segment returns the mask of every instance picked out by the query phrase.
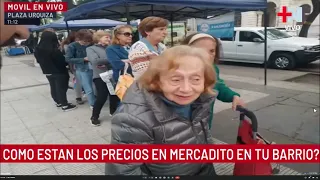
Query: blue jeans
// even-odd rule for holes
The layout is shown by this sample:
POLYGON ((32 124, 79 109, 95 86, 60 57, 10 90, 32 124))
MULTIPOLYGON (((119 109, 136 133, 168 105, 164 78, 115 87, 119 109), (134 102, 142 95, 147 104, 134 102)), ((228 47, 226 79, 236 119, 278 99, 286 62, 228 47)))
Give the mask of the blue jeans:
POLYGON ((91 70, 82 71, 80 70, 76 70, 76 75, 80 77, 79 78, 81 82, 83 88, 88 99, 90 106, 94 106, 95 101, 95 97, 93 89, 93 79, 92 81, 93 75, 93 71, 91 70))

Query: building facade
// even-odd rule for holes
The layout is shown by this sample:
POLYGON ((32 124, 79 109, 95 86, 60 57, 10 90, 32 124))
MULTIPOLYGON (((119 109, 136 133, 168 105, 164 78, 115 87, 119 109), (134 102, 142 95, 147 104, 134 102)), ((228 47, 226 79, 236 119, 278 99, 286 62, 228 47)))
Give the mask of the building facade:
MULTIPOLYGON (((267 11, 268 21, 267 23, 269 27, 283 27, 286 25, 302 25, 302 22, 291 22, 283 23, 281 17, 277 16, 277 12, 281 11, 282 6, 292 7, 293 8, 302 7, 303 19, 301 20, 305 21, 307 17, 312 11, 312 5, 311 0, 268 0, 268 6, 267 11)), ((262 26, 263 26, 264 22, 264 16, 263 12, 257 11, 250 11, 248 12, 243 12, 241 16, 241 26, 251 27, 262 26)), ((313 25, 319 25, 319 15, 318 18, 314 21, 313 25)))

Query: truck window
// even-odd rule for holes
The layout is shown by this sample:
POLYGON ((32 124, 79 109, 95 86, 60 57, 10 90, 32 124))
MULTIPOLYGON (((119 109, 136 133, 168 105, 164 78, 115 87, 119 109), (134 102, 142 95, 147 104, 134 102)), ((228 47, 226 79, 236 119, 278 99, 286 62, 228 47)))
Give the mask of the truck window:
POLYGON ((262 39, 261 36, 260 36, 257 34, 253 32, 247 31, 240 31, 240 34, 239 41, 246 42, 254 42, 253 40, 254 38, 258 38, 262 39))
POLYGON ((235 40, 236 32, 235 30, 234 32, 234 36, 232 37, 224 38, 220 38, 221 41, 234 41, 235 40))

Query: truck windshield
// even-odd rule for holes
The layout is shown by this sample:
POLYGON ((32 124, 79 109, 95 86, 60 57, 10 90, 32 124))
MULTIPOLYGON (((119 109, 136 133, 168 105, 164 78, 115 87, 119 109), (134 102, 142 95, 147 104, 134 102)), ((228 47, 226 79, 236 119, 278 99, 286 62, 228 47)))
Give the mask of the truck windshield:
MULTIPOLYGON (((281 30, 273 29, 268 29, 267 31, 267 35, 268 39, 274 40, 286 38, 293 37, 291 36, 285 32, 279 31, 281 30)), ((263 36, 264 34, 264 30, 259 30, 258 32, 262 34, 263 36)))

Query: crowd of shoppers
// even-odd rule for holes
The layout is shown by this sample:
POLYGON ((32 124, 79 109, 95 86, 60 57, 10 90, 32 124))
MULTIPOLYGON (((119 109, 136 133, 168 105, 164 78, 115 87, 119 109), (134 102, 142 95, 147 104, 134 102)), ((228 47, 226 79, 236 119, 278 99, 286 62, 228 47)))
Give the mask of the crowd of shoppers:
MULTIPOLYGON (((63 111, 73 110, 77 107, 67 101, 67 94, 69 77, 68 66, 75 79, 76 103, 81 104, 85 103, 82 99, 82 88, 92 110, 91 121, 94 126, 100 126, 100 113, 109 97, 109 111, 112 118, 112 125, 111 144, 213 144, 210 131, 213 118, 213 108, 216 100, 232 103, 231 107, 235 110, 236 105, 245 105, 239 94, 230 89, 221 78, 218 64, 222 48, 219 39, 207 34, 195 33, 186 37, 181 45, 173 47, 167 49, 163 43, 167 35, 168 20, 158 17, 147 17, 139 23, 138 31, 142 38, 133 44, 133 28, 127 24, 115 27, 112 34, 104 31, 93 32, 85 29, 70 33, 68 37, 59 44, 58 39, 54 32, 50 31, 43 32, 35 52, 35 56, 50 84, 52 98, 55 102, 57 107, 61 107, 63 111), (101 75, 106 72, 112 71, 112 81, 116 87, 120 76, 124 73, 126 65, 129 65, 128 73, 134 78, 134 82, 128 88, 122 100, 112 93, 101 75)), ((106 164, 106 175, 216 175, 212 164, 143 164, 106 164)))
MULTIPOLYGON (((231 90, 220 77, 218 65, 221 52, 221 44, 217 38, 206 34, 192 34, 185 38, 181 45, 167 49, 161 42, 166 36, 167 20, 157 17, 148 17, 141 22, 138 29, 143 38, 131 47, 133 34, 131 26, 120 26, 115 28, 111 39, 108 33, 101 31, 94 32, 87 30, 80 30, 75 33, 70 33, 68 38, 59 44, 58 38, 52 29, 48 29, 42 33, 39 43, 36 47, 34 54, 44 74, 49 81, 52 98, 58 107, 65 111, 73 110, 77 107, 67 101, 67 94, 69 77, 68 66, 76 80, 76 86, 80 86, 80 94, 83 88, 89 102, 89 106, 93 109, 91 119, 93 125, 100 125, 99 116, 103 106, 109 95, 110 107, 112 118, 111 144, 213 144, 210 131, 213 117, 213 107, 216 100, 232 103, 233 110, 238 105, 245 105, 238 93, 231 90), (136 79, 127 91, 121 102, 115 95, 111 95, 106 85, 99 76, 106 71, 113 70, 113 81, 117 82, 125 67, 125 63, 132 65, 129 71, 136 79), (93 82, 97 91, 94 92, 93 82)), ((163 175, 216 175, 213 164, 208 163, 194 164, 187 163, 177 164, 156 164, 150 163, 116 164, 112 163, 106 165, 105 175, 148 175, 152 176, 163 175)), ((0 44, 2 46, 13 44, 15 38, 27 39, 29 35, 28 30, 24 26, 4 25, 3 18, 0 18, 1 33, 0 44)), ((78 104, 83 104, 82 95, 76 94, 78 104)), ((6 0, 0 2, 0 12, 3 11, 3 4, 6 0)))

